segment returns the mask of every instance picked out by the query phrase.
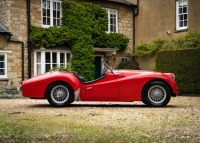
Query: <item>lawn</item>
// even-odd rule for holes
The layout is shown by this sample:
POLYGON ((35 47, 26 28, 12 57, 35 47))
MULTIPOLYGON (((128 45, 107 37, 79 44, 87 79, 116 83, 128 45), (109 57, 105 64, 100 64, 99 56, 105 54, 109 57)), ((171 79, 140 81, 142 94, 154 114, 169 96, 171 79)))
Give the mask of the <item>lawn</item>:
POLYGON ((54 108, 50 106, 46 100, 16 99, 0 99, 0 142, 7 142, 11 143, 22 142, 45 142, 88 143, 127 143, 131 142, 138 143, 160 142, 193 143, 200 142, 200 97, 196 97, 178 96, 179 97, 172 98, 169 104, 163 108, 151 108, 146 106, 141 102, 134 102, 130 103, 120 102, 74 102, 70 107, 60 108, 54 108))

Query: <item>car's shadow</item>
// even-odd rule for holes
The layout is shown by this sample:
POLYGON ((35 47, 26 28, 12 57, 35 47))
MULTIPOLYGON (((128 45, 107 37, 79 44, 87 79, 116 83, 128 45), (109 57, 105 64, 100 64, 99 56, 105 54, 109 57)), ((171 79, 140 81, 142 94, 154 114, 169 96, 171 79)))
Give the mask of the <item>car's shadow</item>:
POLYGON ((168 105, 164 107, 151 107, 141 103, 142 104, 123 104, 125 103, 121 104, 120 103, 118 104, 111 104, 113 103, 109 104, 109 103, 102 104, 94 103, 96 104, 90 103, 83 103, 79 104, 72 104, 66 107, 54 107, 49 104, 36 104, 28 106, 30 108, 86 108, 91 107, 106 108, 176 108, 179 106, 172 105, 168 105))

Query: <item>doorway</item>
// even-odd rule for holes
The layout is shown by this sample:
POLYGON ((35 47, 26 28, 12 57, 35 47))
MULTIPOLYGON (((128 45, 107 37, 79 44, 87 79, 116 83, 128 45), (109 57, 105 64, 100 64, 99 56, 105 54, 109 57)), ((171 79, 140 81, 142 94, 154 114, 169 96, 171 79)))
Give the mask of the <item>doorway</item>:
POLYGON ((95 69, 95 79, 97 79, 101 77, 102 73, 102 61, 101 63, 102 56, 95 56, 95 63, 94 61, 95 69))

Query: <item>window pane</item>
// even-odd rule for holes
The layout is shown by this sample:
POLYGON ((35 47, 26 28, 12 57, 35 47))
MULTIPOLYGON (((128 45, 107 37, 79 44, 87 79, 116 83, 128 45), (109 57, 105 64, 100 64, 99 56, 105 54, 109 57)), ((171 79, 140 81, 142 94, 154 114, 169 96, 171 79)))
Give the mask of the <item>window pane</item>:
POLYGON ((48 23, 46 21, 46 17, 43 17, 43 25, 46 25, 48 23))
POLYGON ((53 20, 53 26, 57 26, 57 22, 55 18, 53 20))
POLYGON ((187 26, 187 21, 184 21, 184 26, 187 26))
POLYGON ((57 9, 59 12, 61 7, 59 1, 57 4, 57 9))
POLYGON ((60 18, 60 11, 57 11, 57 18, 60 18))
POLYGON ((53 17, 56 18, 57 17, 56 12, 56 10, 53 10, 53 17))
POLYGON ((183 9, 183 13, 187 13, 187 6, 184 6, 183 9))
POLYGON ((0 62, 0 68, 5 68, 5 62, 0 62))
POLYGON ((180 21, 179 23, 179 27, 183 27, 183 21, 180 21))
POLYGON ((111 24, 110 26, 110 31, 113 32, 114 30, 113 26, 111 24))
POLYGON ((46 8, 49 9, 50 9, 50 1, 47 1, 46 4, 46 8))
POLYGON ((184 15, 180 15, 179 17, 181 18, 178 20, 184 20, 184 15))
POLYGON ((56 2, 53 2, 53 10, 56 10, 56 2))
POLYGON ((65 63, 65 54, 64 53, 60 53, 60 63, 65 63))
POLYGON ((60 19, 57 19, 57 26, 58 26, 62 25, 60 23, 60 19))
POLYGON ((116 26, 112 27, 114 28, 113 31, 114 32, 116 32, 116 26))
POLYGON ((187 18, 187 14, 184 14, 184 19, 186 22, 187 18))
POLYGON ((46 52, 45 55, 45 63, 51 63, 51 54, 50 56, 51 53, 50 52, 46 52))
POLYGON ((37 63, 41 63, 41 53, 39 52, 36 53, 37 58, 36 61, 37 63))
POLYGON ((42 3, 43 8, 46 8, 46 0, 43 0, 42 3))
POLYGON ((179 7, 179 14, 182 14, 182 7, 179 7))
POLYGON ((43 17, 47 15, 46 9, 44 9, 42 11, 43 13, 43 17))
POLYGON ((5 61, 5 56, 4 55, 0 55, 0 62, 5 61))
POLYGON ((67 62, 70 62, 71 57, 71 53, 67 53, 67 62))
POLYGON ((49 72, 51 68, 51 65, 50 64, 46 64, 45 69, 46 69, 45 72, 49 72))
POLYGON ((60 11, 61 5, 58 1, 57 6, 57 10, 60 11))
POLYGON ((47 25, 50 25, 50 18, 47 18, 47 25))
POLYGON ((46 16, 49 17, 50 17, 50 9, 48 9, 47 12, 46 16))
POLYGON ((52 58, 53 56, 52 60, 53 58, 53 63, 57 63, 57 53, 52 53, 52 58))
POLYGON ((37 64, 37 75, 40 74, 41 74, 41 64, 37 64))
POLYGON ((0 69, 0 75, 5 75, 5 69, 0 69))

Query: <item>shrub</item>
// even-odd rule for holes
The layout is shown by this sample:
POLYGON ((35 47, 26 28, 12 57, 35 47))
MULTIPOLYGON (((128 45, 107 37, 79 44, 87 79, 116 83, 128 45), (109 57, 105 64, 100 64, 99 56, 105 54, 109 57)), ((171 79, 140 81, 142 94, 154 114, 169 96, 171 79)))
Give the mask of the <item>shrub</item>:
POLYGON ((139 66, 138 62, 134 61, 124 61, 126 62, 121 62, 117 67, 117 69, 132 69, 139 70, 140 69, 139 66))
POLYGON ((137 56, 142 56, 148 54, 156 54, 156 52, 162 50, 163 46, 167 43, 168 43, 168 41, 164 39, 156 38, 158 39, 155 39, 151 42, 153 43, 143 43, 139 45, 135 46, 135 53, 132 55, 137 56))
POLYGON ((156 52, 166 50, 176 50, 180 49, 191 48, 200 47, 200 34, 194 31, 189 31, 186 35, 181 37, 175 38, 170 41, 167 41, 169 40, 159 38, 155 39, 150 43, 143 43, 139 45, 135 46, 135 54, 134 52, 133 56, 142 56, 146 54, 156 54, 156 52))
POLYGON ((171 72, 175 74, 176 76, 176 81, 178 85, 180 94, 181 93, 186 93, 190 94, 191 93, 193 94, 200 93, 200 68, 199 64, 200 62, 200 48, 192 48, 188 49, 184 49, 180 50, 173 51, 175 50, 165 51, 161 51, 156 54, 156 60, 155 58, 156 66, 156 70, 162 72, 171 72))

